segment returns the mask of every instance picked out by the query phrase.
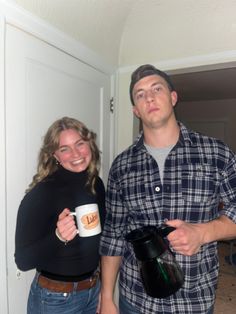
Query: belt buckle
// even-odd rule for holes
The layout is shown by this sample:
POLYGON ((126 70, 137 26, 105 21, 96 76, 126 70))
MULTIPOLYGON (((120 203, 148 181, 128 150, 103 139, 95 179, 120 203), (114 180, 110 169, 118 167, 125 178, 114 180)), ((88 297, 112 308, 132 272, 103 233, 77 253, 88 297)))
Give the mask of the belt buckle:
POLYGON ((90 285, 89 289, 90 288, 94 287, 93 286, 94 281, 95 277, 90 277, 89 281, 90 285))
POLYGON ((99 272, 97 271, 93 274, 94 275, 90 277, 90 288, 94 286, 95 286, 96 283, 99 276, 99 272))

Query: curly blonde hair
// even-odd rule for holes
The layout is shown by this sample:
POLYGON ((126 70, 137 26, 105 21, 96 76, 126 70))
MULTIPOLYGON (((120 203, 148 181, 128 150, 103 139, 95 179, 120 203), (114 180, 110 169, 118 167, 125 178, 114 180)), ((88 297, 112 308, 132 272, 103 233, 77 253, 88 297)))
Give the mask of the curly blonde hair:
POLYGON ((54 156, 55 151, 59 148, 59 141, 61 132, 65 130, 72 129, 78 132, 81 137, 84 141, 88 142, 91 150, 92 156, 91 161, 88 168, 88 179, 86 185, 90 187, 92 193, 96 193, 94 188, 96 177, 98 176, 100 165, 100 153, 98 148, 96 144, 96 134, 92 131, 87 128, 83 123, 75 119, 68 117, 63 117, 52 124, 47 131, 44 137, 43 143, 39 153, 38 160, 37 173, 33 177, 32 181, 29 186, 26 192, 30 191, 34 186, 45 178, 53 173, 57 170, 59 166, 57 161, 54 156))

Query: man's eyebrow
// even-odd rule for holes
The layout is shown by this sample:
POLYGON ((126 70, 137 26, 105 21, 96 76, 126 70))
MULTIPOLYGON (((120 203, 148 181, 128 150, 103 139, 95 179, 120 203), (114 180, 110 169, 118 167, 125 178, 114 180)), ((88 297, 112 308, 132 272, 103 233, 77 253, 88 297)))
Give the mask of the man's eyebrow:
MULTIPOLYGON (((157 81, 153 83, 150 87, 154 87, 155 86, 160 85, 164 86, 165 84, 164 83, 160 81, 157 81)), ((146 90, 143 88, 139 88, 138 90, 134 91, 134 95, 136 95, 138 92, 146 90)))
POLYGON ((138 93, 139 92, 145 90, 142 88, 137 89, 139 90, 134 91, 134 95, 138 93))
POLYGON ((162 86, 166 85, 162 82, 158 81, 159 82, 155 82, 150 86, 152 87, 158 85, 162 85, 162 86))

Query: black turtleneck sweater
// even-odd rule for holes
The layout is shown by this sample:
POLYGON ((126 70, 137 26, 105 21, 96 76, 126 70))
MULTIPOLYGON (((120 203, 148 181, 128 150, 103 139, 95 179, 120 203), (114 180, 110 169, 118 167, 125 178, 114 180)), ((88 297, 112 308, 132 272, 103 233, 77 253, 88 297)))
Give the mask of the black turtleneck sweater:
POLYGON ((80 277, 95 270, 99 262, 99 255, 98 251, 100 235, 88 237, 79 237, 77 234, 74 239, 70 241, 66 245, 56 237, 55 232, 58 217, 64 208, 68 208, 73 212, 76 206, 91 203, 97 203, 99 208, 101 222, 103 226, 105 215, 105 191, 103 181, 98 177, 95 185, 96 195, 92 194, 85 185, 87 178, 87 171, 77 173, 71 172, 61 167, 59 170, 36 185, 31 191, 26 194, 21 203, 18 212, 15 239, 15 260, 18 268, 24 271, 35 268, 39 271, 43 271, 63 277, 69 278, 73 281, 74 277, 80 277))

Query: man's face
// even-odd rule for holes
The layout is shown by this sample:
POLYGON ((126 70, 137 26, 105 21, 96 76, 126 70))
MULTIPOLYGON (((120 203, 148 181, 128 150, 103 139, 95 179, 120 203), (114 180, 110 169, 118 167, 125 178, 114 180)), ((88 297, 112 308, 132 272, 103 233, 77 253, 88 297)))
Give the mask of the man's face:
POLYGON ((141 79, 134 85, 133 92, 133 96, 134 102, 133 111, 136 116, 142 120, 143 127, 152 128, 156 128, 161 126, 167 122, 170 119, 174 117, 174 112, 173 108, 177 101, 177 95, 175 91, 171 92, 166 81, 162 77, 158 75, 151 75, 141 79))

